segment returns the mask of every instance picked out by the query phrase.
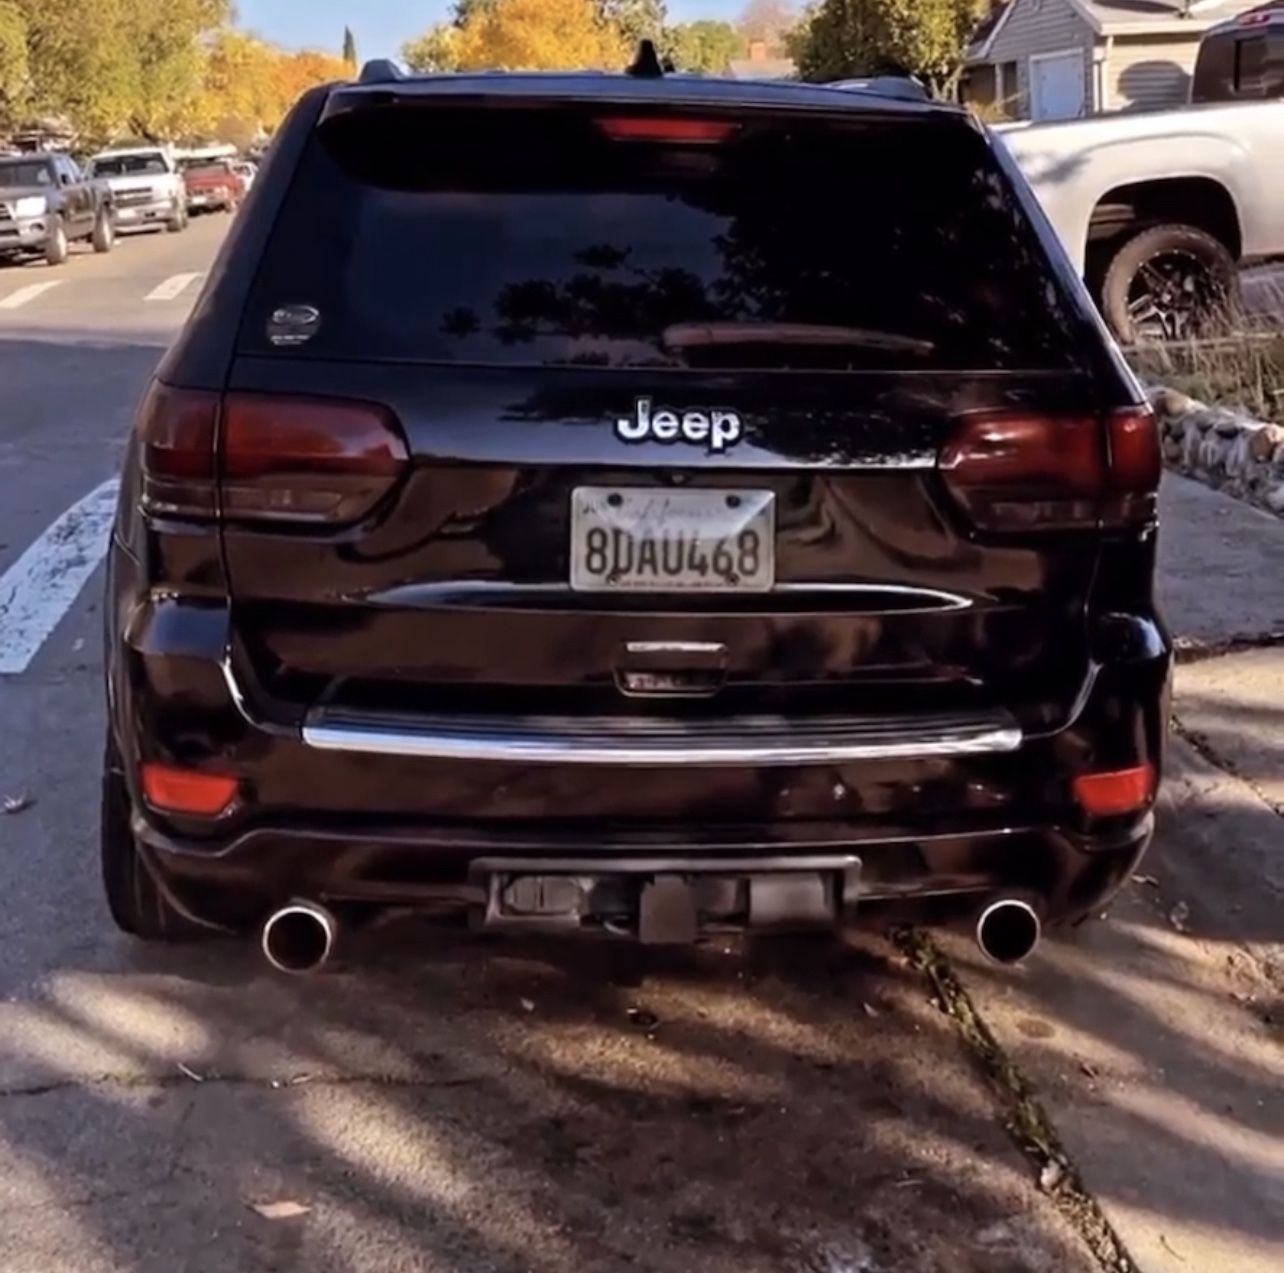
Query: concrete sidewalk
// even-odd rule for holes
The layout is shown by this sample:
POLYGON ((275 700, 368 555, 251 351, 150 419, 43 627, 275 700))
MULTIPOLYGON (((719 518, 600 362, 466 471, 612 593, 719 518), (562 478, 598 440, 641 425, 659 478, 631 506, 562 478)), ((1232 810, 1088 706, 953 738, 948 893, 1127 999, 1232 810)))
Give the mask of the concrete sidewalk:
POLYGON ((1278 1273, 1284 1259, 1284 818, 1284 644, 1236 648, 1284 632, 1284 522, 1185 479, 1169 476, 1163 494, 1161 590, 1170 625, 1193 660, 1178 668, 1172 737, 1155 846, 1106 921, 1050 937, 1022 970, 995 970, 982 962, 968 940, 948 938, 946 947, 971 998, 1001 1046, 1036 1091, 1088 1193, 1096 1198, 1140 1273, 1278 1273))

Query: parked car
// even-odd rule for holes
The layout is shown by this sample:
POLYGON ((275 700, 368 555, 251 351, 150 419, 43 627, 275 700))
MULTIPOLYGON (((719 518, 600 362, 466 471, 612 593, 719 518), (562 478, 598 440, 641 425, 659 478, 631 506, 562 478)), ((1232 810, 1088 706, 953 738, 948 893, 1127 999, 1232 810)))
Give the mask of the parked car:
POLYGON ((1284 5, 1270 5, 1210 29, 1202 40, 1191 89, 1192 105, 1184 110, 1103 115, 1076 121, 1004 129, 1004 136, 1115 333, 1123 340, 1184 338, 1216 331, 1239 307, 1238 269, 1284 256, 1284 50, 1284 5))
POLYGON ((253 204, 229 232, 218 271, 145 396, 125 457, 105 603, 108 703, 101 856, 109 906, 122 929, 152 940, 199 931, 256 932, 275 967, 300 971, 323 963, 341 926, 398 905, 491 928, 672 944, 722 932, 967 919, 992 958, 1019 959, 1047 925, 1091 916, 1131 874, 1149 839, 1166 729, 1171 644, 1153 602, 1159 452, 1154 419, 1008 154, 962 109, 875 91, 665 76, 653 56, 626 75, 470 75, 403 78, 385 64, 304 96, 278 131, 253 204))
POLYGON ((236 210, 246 193, 245 181, 229 160, 215 160, 184 166, 183 176, 186 186, 188 212, 199 212, 216 210, 230 213, 236 210))
POLYGON ((252 187, 257 174, 257 165, 247 161, 239 161, 233 163, 232 167, 243 179, 245 192, 248 193, 252 187))
POLYGON ((157 146, 104 151, 92 157, 89 166, 91 175, 107 182, 112 190, 118 228, 156 227, 180 233, 188 224, 185 184, 172 154, 167 148, 157 146))
POLYGON ((72 241, 90 241, 97 253, 109 252, 114 245, 115 233, 112 193, 107 183, 85 177, 73 159, 61 153, 40 153, 0 159, 0 259, 42 255, 49 265, 62 265, 67 259, 72 241))

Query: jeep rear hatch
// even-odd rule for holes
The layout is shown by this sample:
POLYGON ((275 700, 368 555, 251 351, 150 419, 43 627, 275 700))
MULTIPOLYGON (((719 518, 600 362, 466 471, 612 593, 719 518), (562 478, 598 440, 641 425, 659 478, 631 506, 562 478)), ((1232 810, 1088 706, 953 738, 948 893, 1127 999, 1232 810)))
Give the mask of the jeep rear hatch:
POLYGON ((1087 675, 1086 614, 1105 524, 1146 515, 1120 465, 1131 424, 1128 384, 1110 371, 1096 328, 1053 264, 983 133, 957 114, 872 103, 827 111, 575 100, 436 92, 419 98, 372 94, 323 121, 304 154, 250 295, 223 412, 221 508, 239 651, 258 681, 301 709, 321 701, 379 709, 612 713, 808 712, 912 701, 918 706, 1001 705, 1034 730, 1064 720, 1087 675), (755 546, 706 587, 688 541, 671 560, 698 572, 681 586, 648 588, 586 558, 645 503, 639 490, 684 526, 737 509, 729 552, 755 546), (693 650, 690 669, 647 660, 658 647, 693 650), (713 412, 737 422, 733 442, 708 444, 713 412))

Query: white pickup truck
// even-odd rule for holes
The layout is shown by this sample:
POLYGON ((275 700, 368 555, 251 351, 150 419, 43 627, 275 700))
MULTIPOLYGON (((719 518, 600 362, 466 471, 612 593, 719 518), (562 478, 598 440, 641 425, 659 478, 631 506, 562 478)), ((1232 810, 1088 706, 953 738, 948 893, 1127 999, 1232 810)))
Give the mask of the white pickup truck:
POLYGON ((91 176, 107 181, 112 190, 117 229, 163 227, 173 232, 183 231, 188 223, 186 188, 174 156, 168 148, 161 146, 110 149, 95 155, 90 162, 91 176))
POLYGON ((1115 333, 1122 341, 1178 339, 1208 331, 1238 307, 1238 269, 1244 266, 1284 256, 1284 3, 1278 0, 1208 30, 1201 42, 1188 108, 1170 111, 1118 113, 1052 124, 1010 126, 1000 130, 1115 333))

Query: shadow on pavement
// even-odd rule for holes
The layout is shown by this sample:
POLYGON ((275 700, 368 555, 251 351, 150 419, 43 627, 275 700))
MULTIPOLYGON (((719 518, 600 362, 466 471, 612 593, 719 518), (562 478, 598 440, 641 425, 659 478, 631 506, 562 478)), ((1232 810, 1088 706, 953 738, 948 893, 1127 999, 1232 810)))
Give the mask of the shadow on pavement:
POLYGON ((112 1270, 404 1269, 569 1271, 621 1269, 905 1273, 942 1269, 995 1273, 1091 1269, 1077 1237, 1033 1187, 986 1091, 915 975, 881 941, 690 953, 652 960, 641 970, 616 965, 595 945, 547 949, 460 938, 448 944, 407 920, 353 939, 348 970, 300 981, 265 974, 250 952, 230 945, 130 953, 131 969, 60 972, 10 1015, 3 1034, 6 1069, 21 1062, 28 1093, 0 1101, 5 1179, 0 1191, 0 1263, 7 1267, 84 1267, 90 1254, 112 1270), (299 1219, 264 1220, 246 1204, 286 1200, 311 1208, 299 1219))

